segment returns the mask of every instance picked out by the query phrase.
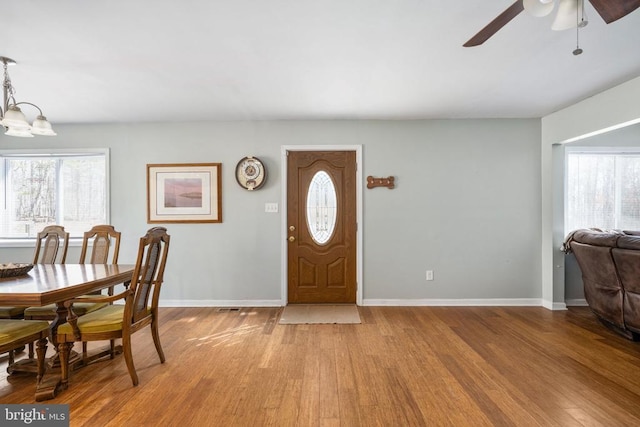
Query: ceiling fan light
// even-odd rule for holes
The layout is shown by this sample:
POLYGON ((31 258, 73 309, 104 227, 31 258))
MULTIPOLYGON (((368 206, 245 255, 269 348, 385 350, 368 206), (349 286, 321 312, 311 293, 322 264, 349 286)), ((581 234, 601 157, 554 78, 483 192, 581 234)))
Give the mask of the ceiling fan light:
POLYGON ((5 135, 19 137, 34 137, 34 135, 30 132, 28 128, 26 129, 18 129, 11 127, 9 127, 5 133, 5 135))
MULTIPOLYGON (((559 0, 558 10, 552 26, 552 30, 559 31, 576 28, 578 25, 578 21, 577 17, 584 17, 584 4, 583 0, 559 0)), ((584 27, 587 21, 581 18, 582 20, 580 27, 584 27)))
POLYGON ((39 115, 34 121, 31 127, 31 133, 33 134, 45 136, 53 136, 57 135, 53 130, 51 124, 47 120, 45 116, 39 115))
POLYGON ((554 7, 554 3, 553 0, 523 0, 523 6, 526 12, 530 15, 536 17, 543 17, 549 15, 552 11, 554 7))
POLYGON ((13 128, 16 130, 20 130, 24 129, 29 130, 30 126, 20 108, 14 105, 8 107, 2 120, 0 123, 5 127, 9 128, 13 128))

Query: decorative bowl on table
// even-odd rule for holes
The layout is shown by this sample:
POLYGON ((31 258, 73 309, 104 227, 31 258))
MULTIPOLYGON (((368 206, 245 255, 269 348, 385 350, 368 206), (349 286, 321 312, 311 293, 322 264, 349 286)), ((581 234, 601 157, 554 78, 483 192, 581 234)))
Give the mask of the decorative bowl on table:
POLYGON ((33 268, 33 264, 11 263, 2 263, 0 266, 0 278, 15 277, 25 275, 33 268))

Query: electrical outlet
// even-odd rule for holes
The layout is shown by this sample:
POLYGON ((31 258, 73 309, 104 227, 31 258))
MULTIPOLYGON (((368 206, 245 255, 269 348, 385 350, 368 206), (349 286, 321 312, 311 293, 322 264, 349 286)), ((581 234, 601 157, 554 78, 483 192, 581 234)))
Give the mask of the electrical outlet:
POLYGON ((426 280, 429 281, 433 281, 434 279, 433 270, 427 270, 426 273, 426 280))

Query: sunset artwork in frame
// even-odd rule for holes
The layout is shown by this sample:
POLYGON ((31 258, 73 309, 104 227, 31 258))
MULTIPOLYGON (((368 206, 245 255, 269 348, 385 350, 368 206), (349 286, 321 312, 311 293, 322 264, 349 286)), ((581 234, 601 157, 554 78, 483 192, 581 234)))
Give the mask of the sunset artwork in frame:
POLYGON ((147 164, 147 223, 222 223, 221 172, 221 163, 193 163, 191 164, 147 164))

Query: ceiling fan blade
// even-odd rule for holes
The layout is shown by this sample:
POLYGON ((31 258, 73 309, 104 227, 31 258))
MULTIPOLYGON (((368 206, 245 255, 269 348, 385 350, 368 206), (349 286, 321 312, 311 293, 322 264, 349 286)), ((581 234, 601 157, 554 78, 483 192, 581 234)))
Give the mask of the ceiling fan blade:
POLYGON ((590 0, 590 2, 604 21, 608 24, 613 22, 625 16, 640 7, 640 0, 590 0))
POLYGON ((509 22, 516 16, 521 13, 524 9, 522 0, 518 0, 504 11, 463 45, 465 47, 469 47, 481 45, 509 22))

